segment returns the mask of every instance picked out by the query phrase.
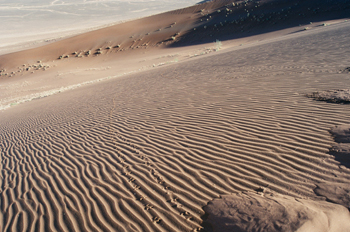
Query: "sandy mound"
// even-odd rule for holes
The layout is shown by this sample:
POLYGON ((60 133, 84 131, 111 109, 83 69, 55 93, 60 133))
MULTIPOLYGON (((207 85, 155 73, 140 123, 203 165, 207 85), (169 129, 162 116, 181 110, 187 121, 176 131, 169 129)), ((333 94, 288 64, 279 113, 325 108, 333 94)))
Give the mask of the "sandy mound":
POLYGON ((342 166, 346 166, 346 167, 350 168, 350 143, 341 143, 334 145, 330 150, 330 154, 336 157, 334 158, 340 162, 342 166))
POLYGON ((220 199, 216 199, 211 202, 205 207, 205 211, 209 214, 208 221, 212 226, 213 231, 218 231, 222 232, 229 231, 241 232, 260 231, 267 231, 271 232, 278 231, 290 231, 307 232, 311 231, 328 232, 341 232, 349 231, 350 225, 350 215, 348 210, 342 206, 326 202, 301 199, 297 199, 292 197, 269 193, 264 195, 249 192, 231 196, 229 195, 224 196, 220 199))
POLYGON ((343 125, 338 125, 332 128, 330 131, 334 138, 335 142, 339 143, 334 145, 333 146, 330 150, 330 154, 334 156, 336 160, 338 160, 343 165, 349 168, 350 168, 350 124, 341 124, 343 125))
POLYGON ((350 102, 350 90, 348 89, 339 89, 335 90, 329 90, 317 92, 313 92, 312 94, 307 94, 306 96, 314 99, 320 101, 324 101, 332 103, 340 103, 349 104, 350 102))
MULTIPOLYGON (((329 153, 334 156, 336 160, 340 162, 340 168, 344 170, 350 167, 350 124, 343 124, 332 127, 330 131, 334 139, 337 144, 333 145, 329 153)), ((317 195, 326 197, 328 201, 340 204, 350 209, 350 187, 348 182, 342 183, 326 182, 322 182, 316 185, 318 186, 313 190, 317 195)))
POLYGON ((350 124, 341 124, 343 125, 338 125, 334 127, 330 130, 331 133, 334 137, 335 142, 342 143, 350 143, 350 124))
POLYGON ((350 210, 350 190, 349 183, 342 183, 322 182, 324 183, 317 184, 317 188, 313 191, 317 194, 321 196, 325 196, 329 201, 343 205, 349 208, 350 210))

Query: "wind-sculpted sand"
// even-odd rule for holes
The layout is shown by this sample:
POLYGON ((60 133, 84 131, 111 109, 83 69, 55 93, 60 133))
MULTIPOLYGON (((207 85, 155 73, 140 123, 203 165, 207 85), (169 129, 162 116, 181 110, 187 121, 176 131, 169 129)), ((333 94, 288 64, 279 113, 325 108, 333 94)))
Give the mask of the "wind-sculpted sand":
POLYGON ((203 226, 204 208, 212 199, 244 191, 253 192, 263 188, 293 198, 324 203, 326 199, 321 190, 318 195, 313 191, 319 183, 327 187, 342 185, 345 190, 350 177, 350 170, 328 153, 334 142, 329 130, 332 126, 350 122, 350 106, 317 101, 305 97, 306 93, 330 89, 338 89, 350 84, 349 73, 337 73, 340 68, 348 66, 350 26, 344 26, 252 47, 224 52, 186 62, 99 83, 23 104, 1 112, 0 150, 1 154, 0 231, 199 231, 203 226))
POLYGON ((133 2, 121 0, 88 1, 74 0, 67 1, 49 0, 38 0, 34 1, 20 0, 13 0, 9 1, 0 1, 2 25, 0 29, 0 54, 4 54, 14 50, 20 50, 31 45, 42 46, 65 37, 75 35, 98 28, 105 27, 109 24, 115 24, 122 21, 143 17, 196 4, 197 0, 180 0, 176 1, 166 0, 139 1, 133 2))

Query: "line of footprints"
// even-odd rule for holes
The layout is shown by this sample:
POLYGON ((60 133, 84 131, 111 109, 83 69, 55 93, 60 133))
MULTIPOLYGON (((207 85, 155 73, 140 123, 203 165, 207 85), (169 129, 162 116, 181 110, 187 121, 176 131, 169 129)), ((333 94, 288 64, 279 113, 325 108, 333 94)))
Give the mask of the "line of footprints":
MULTIPOLYGON (((147 167, 151 168, 150 171, 151 175, 152 175, 154 180, 159 184, 163 186, 163 190, 169 190, 170 188, 171 187, 167 186, 165 182, 158 172, 157 173, 156 169, 152 168, 153 164, 149 161, 148 157, 140 154, 141 149, 137 146, 131 143, 121 135, 120 134, 116 136, 121 140, 129 145, 135 149, 135 153, 138 154, 138 158, 140 158, 145 161, 144 164, 148 166, 147 167)), ((120 156, 120 161, 123 165, 123 175, 129 177, 128 182, 133 183, 136 179, 130 175, 133 173, 129 170, 130 166, 124 163, 124 161, 123 156, 120 156)), ((171 204, 171 207, 176 208, 180 208, 181 204, 178 202, 179 198, 177 197, 171 197, 171 199, 166 201, 171 204)), ((136 191, 140 189, 140 185, 134 184, 132 189, 136 192, 134 195, 138 194, 137 200, 142 201, 146 199, 147 197, 142 195, 138 193, 136 191)), ((182 216, 187 220, 193 220, 193 218, 188 211, 184 211, 179 214, 182 216)), ((162 220, 159 216, 154 216, 152 219, 153 222, 159 224, 163 221, 162 220)), ((144 210, 151 211, 154 207, 153 205, 149 204, 145 204, 144 206, 144 210)), ((198 227, 191 230, 194 231, 200 231, 202 227, 198 227)))

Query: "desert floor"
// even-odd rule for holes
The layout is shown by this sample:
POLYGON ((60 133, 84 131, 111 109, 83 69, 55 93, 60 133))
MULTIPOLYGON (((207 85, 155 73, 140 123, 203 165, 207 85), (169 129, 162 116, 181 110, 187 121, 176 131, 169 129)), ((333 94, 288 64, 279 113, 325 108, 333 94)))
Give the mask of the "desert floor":
MULTIPOLYGON (((153 67, 141 69, 134 73, 119 75, 112 67, 105 76, 93 69, 89 75, 108 77, 114 72, 116 76, 14 106, 0 112, 0 231, 184 231, 213 230, 215 226, 205 223, 208 217, 204 207, 214 199, 229 195, 252 194, 264 198, 264 192, 273 193, 289 205, 284 210, 298 210, 293 201, 301 202, 305 208, 313 208, 313 212, 291 218, 285 216, 279 227, 273 224, 275 231, 287 231, 285 226, 298 220, 300 225, 318 212, 333 212, 324 214, 340 225, 349 218, 350 165, 329 151, 336 144, 329 129, 350 122, 350 104, 334 104, 309 98, 304 95, 317 91, 348 88, 350 84, 349 64, 350 52, 350 22, 342 22, 259 41, 240 46, 233 40, 221 43, 225 49, 153 67), (310 207, 312 201, 325 204, 322 209, 310 207)), ((155 57, 166 57, 167 53, 171 62, 182 48, 178 51, 158 50, 151 54, 155 57)), ((77 74, 63 70, 68 79, 83 76, 84 72, 77 74)), ((310 225, 309 229, 322 220, 317 217, 310 225)), ((199 45, 185 48, 195 53, 199 45)), ((17 84, 17 89, 26 81, 22 78, 17 84)), ((253 218, 263 216, 257 209, 253 218)), ((350 231, 342 227, 338 231, 350 231)), ((75 81, 66 81, 70 85, 75 81)))

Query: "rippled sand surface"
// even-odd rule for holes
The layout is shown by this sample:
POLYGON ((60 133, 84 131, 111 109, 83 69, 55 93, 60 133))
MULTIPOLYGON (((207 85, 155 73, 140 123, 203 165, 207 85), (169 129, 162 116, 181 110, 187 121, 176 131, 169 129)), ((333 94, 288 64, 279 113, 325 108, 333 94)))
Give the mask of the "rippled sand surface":
POLYGON ((88 86, 34 101, 3 111, 0 118, 1 131, 0 136, 0 187, 0 225, 1 231, 187 231, 198 230, 202 225, 203 207, 214 198, 243 191, 253 191, 262 187, 284 195, 325 201, 325 197, 316 195, 314 190, 319 182, 327 185, 347 183, 350 177, 350 169, 329 155, 329 150, 334 142, 328 130, 333 126, 350 122, 350 105, 334 104, 318 101, 305 97, 306 93, 330 89, 342 88, 350 84, 349 74, 338 71, 348 67, 350 27, 346 25, 238 50, 233 50, 88 86))

